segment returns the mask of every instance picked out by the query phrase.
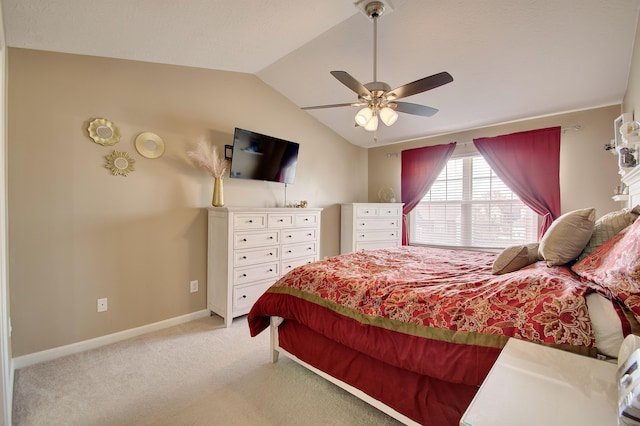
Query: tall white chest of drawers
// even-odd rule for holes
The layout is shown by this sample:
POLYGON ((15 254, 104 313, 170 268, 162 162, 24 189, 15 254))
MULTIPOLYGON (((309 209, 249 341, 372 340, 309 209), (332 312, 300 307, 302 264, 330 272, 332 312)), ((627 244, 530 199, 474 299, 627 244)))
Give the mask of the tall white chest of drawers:
POLYGON ((341 253, 392 247, 399 247, 402 243, 401 235, 402 229, 402 203, 350 203, 341 205, 341 253))
POLYGON ((223 318, 226 326, 229 326, 233 318, 247 314, 258 297, 281 276, 297 266, 319 260, 320 220, 321 209, 311 208, 302 209, 280 208, 225 208, 209 208, 208 215, 207 309, 223 318))

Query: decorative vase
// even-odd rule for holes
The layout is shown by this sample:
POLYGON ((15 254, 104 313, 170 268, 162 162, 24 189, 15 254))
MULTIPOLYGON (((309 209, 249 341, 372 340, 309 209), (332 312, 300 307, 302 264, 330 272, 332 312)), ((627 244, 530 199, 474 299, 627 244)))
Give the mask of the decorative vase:
POLYGON ((222 178, 215 178, 214 181, 213 193, 212 202, 212 206, 216 207, 220 207, 224 206, 223 191, 223 182, 222 178))

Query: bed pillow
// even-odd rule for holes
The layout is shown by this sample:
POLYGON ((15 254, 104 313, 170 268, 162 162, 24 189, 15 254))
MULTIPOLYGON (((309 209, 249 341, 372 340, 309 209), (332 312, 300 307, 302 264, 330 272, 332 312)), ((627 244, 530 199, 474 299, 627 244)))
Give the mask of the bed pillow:
POLYGON ((540 242, 539 249, 539 256, 546 261, 548 266, 563 265, 577 258, 583 250, 590 239, 592 234, 595 220, 595 208, 587 208, 566 213, 557 218, 551 225, 546 232, 540 242))
POLYGON ((503 274, 516 271, 526 266, 539 260, 538 251, 538 243, 532 243, 534 244, 523 245, 519 245, 508 247, 501 252, 495 260, 492 267, 492 273, 496 275, 503 274))
POLYGON ((634 314, 635 318, 640 320, 640 219, 630 226, 621 231, 601 245, 589 255, 572 266, 572 270, 578 275, 585 279, 590 281, 604 294, 622 301, 634 314))
POLYGON ((594 227, 592 235, 588 243, 578 259, 582 259, 592 252, 599 246, 623 229, 632 224, 633 224, 640 214, 640 204, 632 209, 628 208, 606 214, 596 221, 594 227))

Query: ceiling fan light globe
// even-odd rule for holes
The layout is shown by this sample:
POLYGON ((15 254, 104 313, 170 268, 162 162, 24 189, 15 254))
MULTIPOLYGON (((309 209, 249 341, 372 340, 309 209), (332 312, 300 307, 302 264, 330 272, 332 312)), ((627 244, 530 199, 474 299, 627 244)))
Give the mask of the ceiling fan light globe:
POLYGON ((362 127, 365 127, 370 121, 373 115, 373 114, 372 110, 368 107, 364 107, 366 108, 362 108, 356 115, 355 118, 356 124, 362 127))
POLYGON ((373 115, 364 128, 366 130, 372 132, 376 131, 378 127, 378 117, 377 115, 373 115))
POLYGON ((382 121, 386 126, 390 126, 394 124, 397 120, 398 118, 398 114, 396 111, 389 107, 385 107, 380 110, 379 114, 380 118, 382 121))

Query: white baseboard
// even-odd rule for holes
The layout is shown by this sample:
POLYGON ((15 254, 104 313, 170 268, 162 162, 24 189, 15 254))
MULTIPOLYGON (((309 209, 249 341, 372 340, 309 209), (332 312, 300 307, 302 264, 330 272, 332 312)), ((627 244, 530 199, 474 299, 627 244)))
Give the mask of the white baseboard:
POLYGON ((203 310, 139 327, 71 344, 54 348, 39 352, 13 358, 12 361, 14 370, 47 361, 114 343, 147 333, 163 329, 205 317, 210 315, 210 310, 203 310))

